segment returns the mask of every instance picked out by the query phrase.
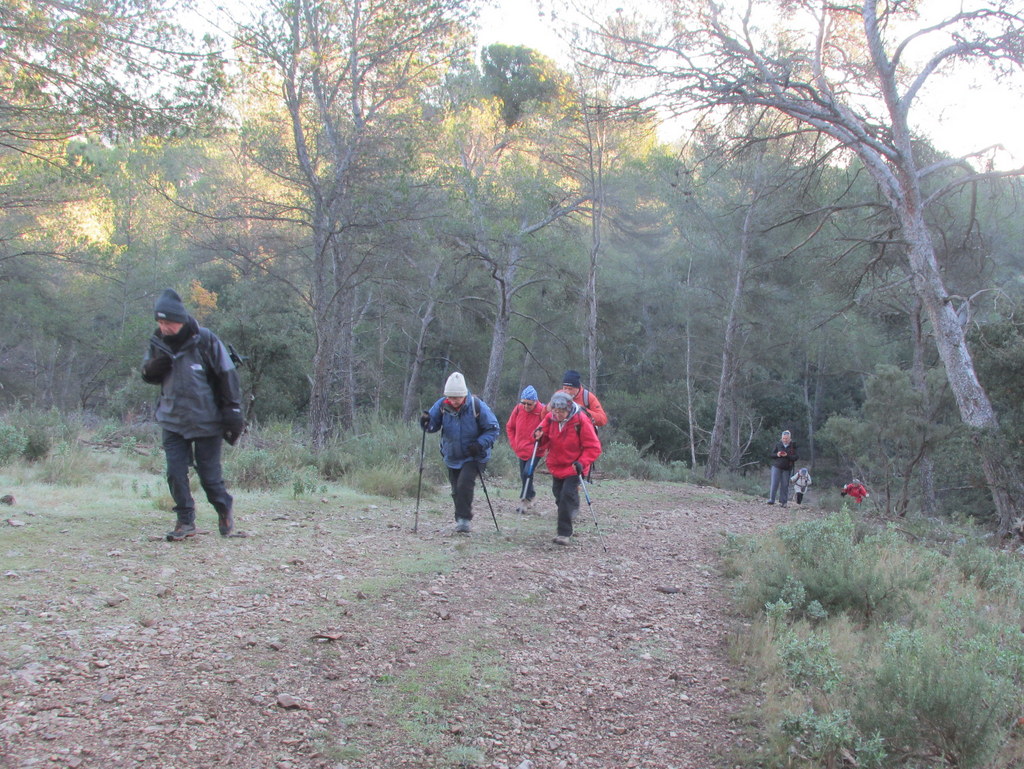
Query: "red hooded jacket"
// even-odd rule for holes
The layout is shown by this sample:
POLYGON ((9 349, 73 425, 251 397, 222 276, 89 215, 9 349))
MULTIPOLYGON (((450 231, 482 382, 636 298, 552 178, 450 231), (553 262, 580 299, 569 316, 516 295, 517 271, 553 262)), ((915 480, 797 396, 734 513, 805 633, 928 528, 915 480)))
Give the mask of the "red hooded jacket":
POLYGON ((593 423, 577 405, 565 422, 559 423, 555 421, 550 413, 543 419, 540 425, 541 432, 540 449, 546 451, 547 466, 555 479, 562 479, 576 475, 572 462, 579 461, 583 466, 583 474, 586 475, 592 465, 601 454, 602 448, 593 423))
POLYGON ((858 483, 850 483, 843 487, 841 494, 844 496, 851 496, 857 503, 861 503, 863 499, 869 495, 865 485, 858 483))
MULTIPOLYGON (((509 417, 506 424, 506 431, 511 447, 518 458, 524 460, 530 460, 533 455, 534 443, 533 434, 545 415, 548 413, 546 407, 539 401, 529 413, 521 403, 516 405, 509 417)), ((543 454, 538 447, 538 459, 543 454)))

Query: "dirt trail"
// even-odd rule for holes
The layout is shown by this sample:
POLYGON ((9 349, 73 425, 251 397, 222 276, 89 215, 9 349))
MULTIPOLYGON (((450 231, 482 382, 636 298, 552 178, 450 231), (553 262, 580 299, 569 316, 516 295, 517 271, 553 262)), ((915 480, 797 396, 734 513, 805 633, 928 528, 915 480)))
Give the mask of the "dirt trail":
MULTIPOLYGON (((742 495, 691 486, 604 481, 591 490, 607 553, 584 503, 573 547, 555 546, 553 504, 539 516, 516 516, 510 491, 490 488, 503 532, 496 533, 484 500, 478 498, 472 536, 453 535, 442 496, 422 511, 418 535, 411 534, 408 507, 337 511, 328 501, 283 511, 239 513, 249 539, 223 540, 211 533, 174 545, 142 534, 102 553, 74 547, 52 552, 46 567, 5 576, 0 624, 0 767, 278 767, 420 767, 717 769, 734 766, 732 750, 749 748, 738 722, 747 701, 728 657, 729 635, 743 630, 729 614, 727 588, 719 573, 717 551, 725 531, 748 534, 767 529, 788 515, 742 495)), ((148 535, 167 522, 147 516, 148 535)))

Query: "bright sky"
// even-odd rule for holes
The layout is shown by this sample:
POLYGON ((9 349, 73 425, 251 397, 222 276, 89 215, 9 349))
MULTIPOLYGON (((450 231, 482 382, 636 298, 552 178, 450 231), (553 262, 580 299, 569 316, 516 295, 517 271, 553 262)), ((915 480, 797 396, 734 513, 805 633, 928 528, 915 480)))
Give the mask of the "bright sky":
MULTIPOLYGON (((964 155, 995 144, 1002 144, 1007 149, 997 160, 999 167, 1007 169, 1024 165, 1024 74, 1018 77, 1014 88, 995 83, 986 70, 971 77, 965 75, 955 81, 940 81, 937 77, 915 106, 919 131, 930 136, 938 147, 954 155, 964 155)), ((480 44, 502 43, 532 47, 562 63, 568 58, 567 47, 554 32, 554 24, 550 15, 551 0, 489 0, 496 5, 482 10, 480 18, 480 44)), ((944 11, 952 4, 959 6, 961 0, 929 0, 928 10, 944 11)))

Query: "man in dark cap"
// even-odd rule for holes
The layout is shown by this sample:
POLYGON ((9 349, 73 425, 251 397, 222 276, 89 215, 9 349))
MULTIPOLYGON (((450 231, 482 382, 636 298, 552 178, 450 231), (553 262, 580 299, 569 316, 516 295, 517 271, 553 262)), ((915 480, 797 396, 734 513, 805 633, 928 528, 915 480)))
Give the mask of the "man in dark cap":
POLYGON ((161 385, 161 394, 155 416, 161 427, 168 483, 177 519, 175 528, 167 534, 168 541, 180 541, 196 534, 194 501, 189 486, 189 466, 194 462, 203 490, 218 514, 220 535, 229 536, 234 532, 233 501, 224 484, 221 463, 221 439, 234 443, 244 429, 238 373, 226 347, 209 329, 203 328, 188 314, 179 294, 166 288, 157 299, 154 308, 158 327, 151 339, 142 367, 142 379, 148 383, 161 385))
POLYGON ((589 415, 595 426, 602 427, 608 424, 608 417, 596 395, 582 386, 579 372, 572 370, 567 370, 564 375, 561 390, 567 392, 573 400, 577 404, 589 415))

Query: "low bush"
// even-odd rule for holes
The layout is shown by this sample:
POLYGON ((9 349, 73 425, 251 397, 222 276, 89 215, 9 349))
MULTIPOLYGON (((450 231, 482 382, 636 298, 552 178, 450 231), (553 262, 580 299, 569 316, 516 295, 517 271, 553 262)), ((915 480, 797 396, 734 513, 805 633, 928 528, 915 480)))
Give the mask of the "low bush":
POLYGON ((683 462, 662 463, 657 457, 646 453, 644 448, 638 448, 631 444, 613 441, 603 446, 601 457, 596 461, 602 475, 614 478, 685 482, 692 476, 689 469, 683 462))
POLYGON ((24 455, 27 441, 25 434, 19 427, 10 423, 4 422, 0 424, 0 466, 5 465, 14 460, 24 455))
POLYGON ((806 617, 808 608, 813 605, 829 614, 848 612, 867 622, 880 621, 900 616, 913 609, 912 594, 927 585, 934 573, 929 558, 904 546, 894 534, 884 531, 866 536, 860 534, 852 518, 847 514, 835 514, 822 519, 795 522, 778 528, 776 537, 752 554, 758 565, 743 584, 745 603, 749 610, 780 600, 791 603, 797 616, 806 617))
POLYGON ((859 766, 880 769, 919 769, 925 766, 970 769, 1009 769, 1018 765, 1024 746, 1015 725, 1024 704, 1024 637, 1021 633, 1020 565, 1012 554, 989 549, 983 555, 967 537, 949 553, 904 541, 892 530, 875 531, 843 512, 821 520, 787 524, 763 539, 728 536, 722 551, 728 573, 735 575, 742 606, 755 615, 754 630, 736 649, 755 665, 768 701, 761 702, 762 765, 773 767, 859 766))
POLYGON ((96 475, 109 469, 108 465, 102 456, 90 451, 77 443, 60 442, 44 456, 39 458, 33 465, 36 480, 42 483, 65 486, 81 486, 91 483, 96 475))
POLYGON ((293 468, 280 463, 271 450, 243 448, 233 452, 229 462, 225 462, 225 473, 229 487, 233 485, 245 490, 271 490, 285 485, 292 477, 293 468))
POLYGON ((911 754, 944 756, 955 766, 965 769, 987 766, 1000 749, 1012 726, 1020 701, 1018 690, 1019 665, 1015 681, 1013 666, 1004 667, 1006 651, 1000 649, 1003 633, 989 629, 985 631, 971 630, 945 613, 948 624, 921 628, 890 627, 884 642, 881 658, 872 675, 858 687, 856 722, 861 732, 880 736, 885 744, 911 754))

